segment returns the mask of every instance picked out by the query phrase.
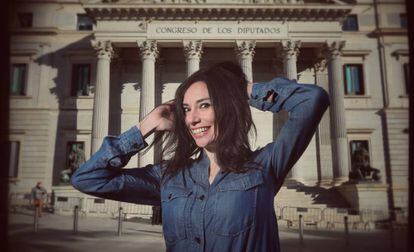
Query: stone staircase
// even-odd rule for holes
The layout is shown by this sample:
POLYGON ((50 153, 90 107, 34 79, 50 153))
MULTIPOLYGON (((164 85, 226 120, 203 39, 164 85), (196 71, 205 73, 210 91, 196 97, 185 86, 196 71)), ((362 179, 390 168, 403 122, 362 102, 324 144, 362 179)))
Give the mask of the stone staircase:
MULTIPOLYGON (((290 227, 299 225, 299 215, 301 215, 306 226, 322 227, 327 228, 344 228, 344 217, 346 216, 349 222, 350 228, 361 229, 365 229, 373 223, 364 222, 362 217, 359 212, 352 210, 350 205, 346 201, 333 187, 328 189, 318 186, 307 186, 301 183, 294 181, 287 181, 282 187, 275 198, 275 206, 276 214, 279 220, 279 224, 290 227)), ((373 228, 371 226, 367 228, 373 228)))
POLYGON ((275 198, 275 202, 277 206, 305 207, 308 208, 347 208, 345 209, 352 208, 341 195, 334 188, 326 189, 322 187, 316 186, 307 186, 301 183, 294 181, 289 181, 283 185, 275 198))

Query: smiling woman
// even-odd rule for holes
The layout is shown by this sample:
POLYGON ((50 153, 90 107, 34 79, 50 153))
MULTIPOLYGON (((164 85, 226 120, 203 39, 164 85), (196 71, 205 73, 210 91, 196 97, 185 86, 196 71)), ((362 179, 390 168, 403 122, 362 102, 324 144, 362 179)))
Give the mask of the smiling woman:
POLYGON ((221 63, 208 69, 198 71, 186 79, 178 89, 174 100, 157 107, 135 126, 119 136, 108 136, 99 150, 72 175, 72 184, 81 191, 99 197, 141 204, 162 205, 163 228, 167 251, 280 251, 277 226, 273 201, 287 174, 306 148, 329 102, 327 94, 324 90, 314 85, 299 84, 284 78, 277 78, 265 83, 248 83, 240 67, 232 63, 221 63), (275 141, 258 150, 252 150, 249 144, 249 135, 255 131, 249 106, 265 111, 278 112, 283 109, 289 112, 289 118, 275 141), (167 135, 165 146, 166 156, 172 157, 159 164, 133 169, 122 169, 133 155, 148 146, 143 139, 155 132, 167 135))
POLYGON ((247 170, 245 166, 249 160, 252 153, 249 142, 249 131, 254 135, 255 131, 249 104, 248 91, 248 83, 240 67, 230 62, 224 62, 214 66, 210 69, 200 70, 188 78, 177 90, 175 100, 177 106, 175 112, 175 127, 166 145, 166 152, 173 155, 166 172, 167 175, 173 175, 193 162, 191 158, 194 154, 199 154, 205 149, 207 156, 214 152, 214 161, 210 170, 220 167, 220 170, 238 172, 247 170), (207 130, 202 134, 194 134, 193 130, 200 131, 207 130), (219 145, 222 148, 214 148, 219 145))

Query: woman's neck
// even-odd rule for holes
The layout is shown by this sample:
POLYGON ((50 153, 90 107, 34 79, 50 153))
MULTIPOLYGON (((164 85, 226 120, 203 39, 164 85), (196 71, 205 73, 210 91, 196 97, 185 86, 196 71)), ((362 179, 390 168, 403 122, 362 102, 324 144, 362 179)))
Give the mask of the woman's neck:
POLYGON ((205 151, 210 162, 209 173, 209 183, 212 184, 216 175, 220 169, 220 168, 218 165, 216 158, 216 153, 210 149, 210 150, 206 148, 205 147, 205 151))

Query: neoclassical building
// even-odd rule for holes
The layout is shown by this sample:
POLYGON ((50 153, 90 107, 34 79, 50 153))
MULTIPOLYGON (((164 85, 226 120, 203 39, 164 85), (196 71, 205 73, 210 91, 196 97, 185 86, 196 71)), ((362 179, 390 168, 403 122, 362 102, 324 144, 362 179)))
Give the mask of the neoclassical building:
MULTIPOLYGON (((47 189, 54 192, 54 203, 57 211, 64 212, 75 204, 81 204, 85 212, 104 213, 120 204, 87 196, 75 190, 68 182, 73 170, 99 148, 104 137, 109 134, 119 134, 133 126, 155 106, 173 98, 177 86, 194 71, 221 61, 234 61, 241 65, 247 77, 255 82, 264 81, 280 76, 323 87, 329 93, 331 104, 309 146, 290 174, 276 201, 276 205, 307 207, 347 207, 359 210, 372 209, 385 211, 408 208, 408 45, 404 0, 358 0, 354 1, 324 0, 86 0, 25 1, 16 1, 10 12, 11 47, 10 137, 11 159, 9 184, 11 193, 26 193, 38 181, 43 181, 47 189), (380 180, 349 180, 349 174, 356 169, 361 158, 372 167, 379 170, 380 180)), ((253 146, 260 147, 276 138, 287 117, 286 113, 273 114, 252 109, 258 134, 253 146)), ((138 167, 161 160, 158 146, 144 154, 131 159, 127 168, 138 167)), ((143 208, 137 211, 150 211, 149 207, 143 208)))

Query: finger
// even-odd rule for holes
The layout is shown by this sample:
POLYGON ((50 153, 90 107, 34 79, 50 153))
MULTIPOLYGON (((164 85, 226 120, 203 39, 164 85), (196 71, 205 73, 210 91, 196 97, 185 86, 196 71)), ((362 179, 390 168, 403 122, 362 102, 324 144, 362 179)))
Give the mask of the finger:
POLYGON ((173 100, 170 100, 162 104, 171 105, 175 105, 175 99, 171 99, 173 100))

